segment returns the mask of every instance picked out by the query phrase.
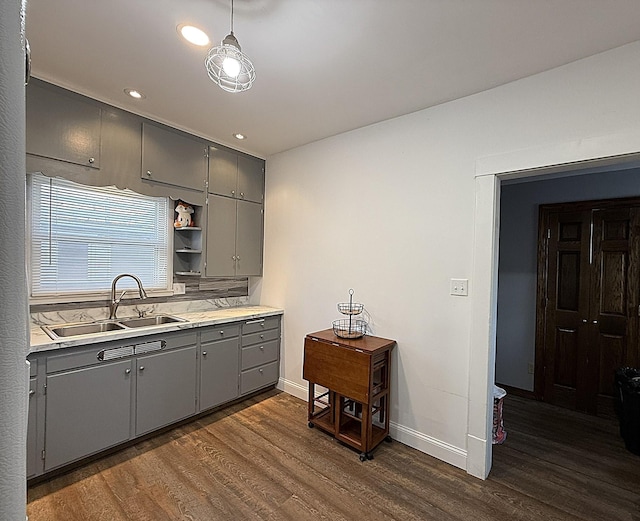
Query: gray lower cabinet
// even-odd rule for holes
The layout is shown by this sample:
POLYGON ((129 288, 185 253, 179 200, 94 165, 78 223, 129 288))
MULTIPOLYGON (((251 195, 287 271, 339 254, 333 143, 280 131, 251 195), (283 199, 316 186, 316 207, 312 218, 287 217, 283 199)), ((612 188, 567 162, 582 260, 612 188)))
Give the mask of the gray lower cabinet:
POLYGON ((132 360, 122 361, 57 373, 46 377, 45 458, 45 472, 130 439, 131 382, 132 360))
POLYGON ((205 273, 207 277, 216 276, 257 276, 262 274, 263 218, 263 209, 261 204, 208 194, 208 213, 206 239, 207 248, 205 273))
POLYGON ((196 410, 196 345, 184 348, 141 356, 136 359, 137 380, 136 389, 136 419, 135 436, 141 435, 179 420, 195 414, 196 410))
POLYGON ((241 354, 240 394, 244 395, 277 383, 279 375, 280 318, 277 316, 247 321, 242 325, 241 354))
POLYGON ((239 337, 240 327, 236 324, 227 324, 202 331, 201 336, 200 396, 200 410, 202 411, 219 405, 239 397, 239 385, 238 381, 239 369, 239 349, 240 341, 239 337))
POLYGON ((37 443, 37 377, 31 377, 29 382, 28 415, 27 446, 27 477, 34 476, 38 471, 38 454, 36 449, 37 443))
POLYGON ((280 316, 270 316, 262 319, 232 322, 213 326, 76 347, 35 354, 29 357, 32 364, 29 400, 27 446, 27 471, 30 478, 40 475, 230 401, 238 397, 277 383, 279 366, 280 316))

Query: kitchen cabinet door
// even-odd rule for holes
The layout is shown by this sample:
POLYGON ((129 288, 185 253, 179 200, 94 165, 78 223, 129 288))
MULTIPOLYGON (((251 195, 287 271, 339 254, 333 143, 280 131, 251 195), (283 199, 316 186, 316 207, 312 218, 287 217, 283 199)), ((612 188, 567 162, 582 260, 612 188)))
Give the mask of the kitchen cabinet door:
POLYGON ((27 154, 49 158, 97 169, 100 167, 101 130, 101 108, 76 94, 35 81, 28 86, 26 104, 26 150, 27 154))
POLYGON ((208 192, 214 194, 235 198, 237 186, 237 154, 229 150, 217 147, 209 146, 209 153, 208 182, 208 192))
POLYGON ((144 122, 142 126, 142 165, 141 178, 152 181, 203 191, 207 174, 206 163, 206 147, 203 141, 169 128, 164 128, 144 122))
POLYGON ((250 157, 219 147, 209 146, 208 192, 214 194, 253 202, 262 203, 264 192, 264 161, 259 159, 250 157))
POLYGON ((128 440, 130 433, 131 383, 131 360, 117 362, 53 374, 47 376, 45 433, 45 472, 52 469, 128 440))
POLYGON ((27 449, 27 476, 28 478, 35 475, 38 470, 38 460, 39 462, 37 446, 37 399, 36 395, 37 391, 37 378, 33 377, 30 380, 29 390, 28 411, 27 449))
POLYGON ((239 375, 239 337, 212 342, 203 342, 201 346, 200 398, 200 410, 205 410, 216 406, 234 399, 239 395, 238 383, 239 375))
POLYGON ((261 275, 262 271, 263 220, 263 213, 261 204, 244 201, 237 201, 236 255, 236 275, 246 276, 253 275, 261 275))
POLYGON ((136 399, 136 423, 135 432, 136 436, 146 433, 192 415, 196 412, 196 345, 138 357, 136 361, 137 376, 136 399))
POLYGON ((216 276, 235 276, 236 213, 236 200, 220 196, 208 195, 208 212, 206 238, 206 264, 205 273, 207 277, 216 276))
POLYGON ((239 198, 245 200, 259 203, 263 203, 264 187, 264 161, 255 158, 251 158, 240 155, 238 157, 238 175, 237 190, 239 198))

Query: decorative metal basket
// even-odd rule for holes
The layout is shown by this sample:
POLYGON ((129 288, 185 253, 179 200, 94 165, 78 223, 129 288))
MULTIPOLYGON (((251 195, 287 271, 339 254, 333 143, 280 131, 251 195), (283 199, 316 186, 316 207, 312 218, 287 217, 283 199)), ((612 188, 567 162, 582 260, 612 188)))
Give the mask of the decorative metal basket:
POLYGON ((364 320, 354 319, 348 318, 350 319, 341 319, 333 321, 333 331, 335 335, 341 338, 350 339, 360 338, 366 334, 367 324, 364 320))
POLYGON ((357 315, 363 313, 364 305, 360 303, 355 303, 349 302, 347 303, 338 303, 337 306, 339 312, 346 315, 357 315))

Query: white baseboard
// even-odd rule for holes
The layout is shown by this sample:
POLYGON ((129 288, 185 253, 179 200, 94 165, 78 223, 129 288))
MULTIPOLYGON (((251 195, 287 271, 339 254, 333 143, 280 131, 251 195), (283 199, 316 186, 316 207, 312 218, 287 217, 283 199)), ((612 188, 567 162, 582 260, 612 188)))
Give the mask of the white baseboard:
MULTIPOLYGON (((390 422, 390 434, 393 439, 459 468, 466 470, 467 466, 467 451, 454 446, 394 422, 390 422)), ((276 387, 281 390, 302 400, 307 401, 308 397, 308 386, 305 384, 301 384, 280 378, 276 387)))

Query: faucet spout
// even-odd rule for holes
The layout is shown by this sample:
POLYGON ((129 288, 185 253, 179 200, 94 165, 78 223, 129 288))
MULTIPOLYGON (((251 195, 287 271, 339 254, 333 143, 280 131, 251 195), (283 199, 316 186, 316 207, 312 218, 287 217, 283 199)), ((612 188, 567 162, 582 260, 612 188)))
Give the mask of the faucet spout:
POLYGON ((119 280, 124 277, 129 277, 135 280, 138 286, 139 294, 140 299, 146 299, 147 297, 146 291, 144 289, 141 280, 137 276, 130 274, 125 273, 117 276, 113 279, 111 287, 111 295, 109 307, 109 319, 115 319, 118 306, 126 291, 127 290, 123 291, 119 298, 116 298, 116 285, 119 280))

